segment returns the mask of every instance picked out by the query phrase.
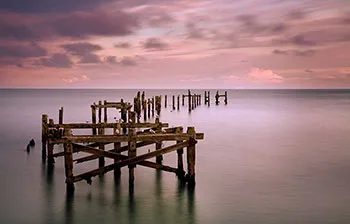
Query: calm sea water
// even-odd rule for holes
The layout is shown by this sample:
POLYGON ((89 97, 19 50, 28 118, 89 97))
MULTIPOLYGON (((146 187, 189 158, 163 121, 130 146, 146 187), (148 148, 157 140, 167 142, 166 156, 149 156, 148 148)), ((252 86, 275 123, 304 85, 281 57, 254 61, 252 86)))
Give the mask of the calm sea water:
MULTIPOLYGON (((59 107, 64 106, 64 122, 84 122, 91 119, 90 104, 99 100, 119 101, 121 97, 130 101, 137 90, 0 90, 1 119, 0 134, 0 223, 183 223, 319 223, 350 223, 350 90, 228 90, 229 105, 214 105, 214 89, 212 93, 212 107, 200 106, 189 115, 185 106, 179 111, 172 111, 170 99, 167 109, 162 108, 161 121, 168 122, 170 126, 195 126, 196 131, 205 133, 205 139, 197 144, 196 185, 194 190, 180 184, 175 175, 137 166, 136 171, 135 187, 133 193, 129 191, 127 169, 124 168, 120 182, 115 181, 112 173, 106 174, 103 178, 95 177, 91 186, 84 182, 76 183, 74 197, 66 197, 63 158, 58 158, 52 171, 41 161, 41 114, 46 113, 57 122, 59 107), (36 147, 28 155, 25 150, 27 144, 32 137, 37 141, 36 147)), ((145 90, 148 96, 168 94, 168 100, 172 94, 185 93, 187 90, 145 90)), ((83 165, 75 165, 74 170, 75 175, 97 167, 97 160, 83 165)), ((165 156, 165 164, 176 165, 176 152, 165 156)), ((115 111, 109 111, 109 121, 113 121, 113 117, 120 115, 115 111)), ((201 89, 193 92, 205 94, 201 89)), ((55 150, 62 150, 62 146, 57 146, 55 150)))

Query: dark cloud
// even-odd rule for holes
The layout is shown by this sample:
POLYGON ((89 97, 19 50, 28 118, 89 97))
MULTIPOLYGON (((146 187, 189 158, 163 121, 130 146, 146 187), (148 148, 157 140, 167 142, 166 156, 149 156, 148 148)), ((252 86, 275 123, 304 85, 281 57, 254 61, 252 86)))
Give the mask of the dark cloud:
POLYGON ((116 56, 107 56, 104 61, 108 64, 112 64, 113 65, 117 64, 116 56))
POLYGON ((44 15, 40 17, 35 15, 23 15, 19 16, 12 13, 4 13, 0 15, 0 39, 21 40, 33 40, 54 39, 62 37, 66 37, 76 39, 85 39, 91 36, 122 36, 131 34, 138 25, 137 19, 131 15, 120 11, 116 11, 112 13, 100 10, 89 12, 75 12, 64 14, 44 15))
POLYGON ((264 33, 269 34, 276 34, 281 33, 287 30, 287 26, 283 23, 280 22, 272 24, 263 24, 259 22, 258 21, 258 17, 255 15, 250 15, 244 14, 246 15, 240 15, 236 17, 237 21, 239 21, 243 30, 243 31, 254 34, 264 33))
POLYGON ((127 42, 121 42, 114 45, 115 48, 122 48, 126 49, 131 47, 131 44, 127 42))
POLYGON ((315 71, 308 69, 306 69, 305 72, 309 73, 313 73, 315 71))
POLYGON ((81 42, 77 43, 74 43, 61 45, 61 47, 65 49, 68 52, 73 55, 80 56, 93 52, 98 51, 103 49, 100 45, 88 43, 86 42, 81 42))
POLYGON ((162 41, 158 38, 149 38, 143 43, 143 47, 146 49, 153 50, 163 50, 167 48, 168 48, 168 44, 162 41))
POLYGON ((280 55, 288 55, 304 57, 309 56, 311 56, 317 51, 313 50, 282 50, 276 49, 272 51, 273 54, 280 55))
POLYGON ((79 10, 79 11, 92 9, 102 5, 110 3, 116 0, 2 0, 0 3, 0 9, 2 10, 15 12, 28 13, 50 13, 54 12, 56 13, 65 12, 69 12, 79 10))
POLYGON ((23 58, 37 57, 46 56, 47 54, 47 50, 43 48, 36 43, 32 42, 33 43, 27 44, 6 45, 0 46, 0 58, 4 57, 23 58))
POLYGON ((87 53, 85 54, 80 56, 80 61, 78 63, 92 64, 97 63, 101 63, 101 61, 98 55, 97 55, 93 53, 87 53))
POLYGON ((295 45, 304 46, 310 46, 315 45, 315 42, 308 40, 307 40, 305 36, 301 35, 297 35, 295 36, 294 36, 287 40, 287 42, 295 45))
POLYGON ((142 3, 138 3, 144 6, 138 8, 136 12, 131 13, 140 20, 143 25, 147 27, 168 27, 176 21, 174 17, 166 11, 163 7, 159 7, 159 5, 155 4, 154 5, 147 2, 146 4, 142 3))
POLYGON ((299 9, 300 10, 294 10, 288 13, 287 14, 287 19, 294 20, 300 20, 304 19, 309 15, 306 12, 299 9))
POLYGON ((49 67, 65 68, 69 68, 72 67, 73 63, 67 54, 63 54, 58 53, 51 56, 52 57, 45 58, 41 58, 33 64, 35 65, 39 65, 49 67))
POLYGON ((186 24, 186 26, 188 34, 188 38, 195 39, 204 39, 206 38, 204 33, 202 29, 199 28, 193 23, 190 22, 186 24))
POLYGON ((121 65, 126 66, 136 66, 137 64, 135 60, 133 58, 129 57, 124 57, 120 62, 121 65))

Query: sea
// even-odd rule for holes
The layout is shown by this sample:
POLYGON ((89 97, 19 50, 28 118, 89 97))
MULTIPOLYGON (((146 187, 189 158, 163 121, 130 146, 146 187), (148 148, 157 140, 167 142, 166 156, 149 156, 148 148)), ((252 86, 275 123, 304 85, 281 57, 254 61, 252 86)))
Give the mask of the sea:
MULTIPOLYGON (((183 183, 173 174, 139 166, 135 170, 135 184, 133 189, 129 188, 127 167, 122 168, 121 179, 115 179, 113 172, 94 177, 91 186, 84 181, 76 182, 74 194, 66 194, 64 162, 62 157, 55 160, 55 165, 51 168, 42 160, 41 143, 41 116, 45 113, 57 123, 59 107, 64 107, 64 123, 82 123, 91 122, 91 104, 100 100, 133 102, 138 89, 0 89, 0 223, 4 224, 95 223, 153 223, 170 224, 174 223, 207 224, 219 223, 276 224, 350 224, 350 90, 227 90, 228 105, 221 98, 219 105, 215 105, 215 89, 211 89, 211 106, 204 105, 204 89, 193 89, 192 93, 202 94, 202 103, 189 114, 187 103, 178 110, 172 108, 172 95, 187 94, 187 89, 166 90, 158 89, 145 89, 146 98, 162 94, 161 122, 168 123, 170 127, 183 126, 184 130, 193 125, 197 133, 204 133, 204 137, 196 146, 196 184, 193 188, 183 183), (32 138, 37 144, 27 153, 26 146, 32 138), (164 108, 164 95, 168 95, 168 107, 164 108)), ((75 164, 72 172, 76 175, 97 168, 99 162, 95 160, 81 164, 75 164)), ((175 152, 164 155, 163 165, 176 166, 176 156, 175 152)), ((116 109, 108 109, 108 121, 113 122, 121 116, 116 109)), ((139 155, 155 148, 151 145, 137 151, 139 155)), ((62 145, 56 145, 55 152, 63 151, 62 145)), ((74 158, 87 155, 80 151, 74 158)), ((79 135, 90 130, 73 132, 79 135)), ((107 164, 113 162, 106 158, 107 164)), ((225 90, 218 90, 222 95, 225 90)), ((152 117, 148 122, 154 122, 152 117)))

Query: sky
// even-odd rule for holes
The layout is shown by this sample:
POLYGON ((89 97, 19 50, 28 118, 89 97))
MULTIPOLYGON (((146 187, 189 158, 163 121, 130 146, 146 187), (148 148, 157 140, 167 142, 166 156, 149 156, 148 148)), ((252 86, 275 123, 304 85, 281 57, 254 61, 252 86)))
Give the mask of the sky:
POLYGON ((1 0, 0 5, 0 88, 222 88, 226 89, 275 88, 350 88, 350 0, 108 0, 1 0))

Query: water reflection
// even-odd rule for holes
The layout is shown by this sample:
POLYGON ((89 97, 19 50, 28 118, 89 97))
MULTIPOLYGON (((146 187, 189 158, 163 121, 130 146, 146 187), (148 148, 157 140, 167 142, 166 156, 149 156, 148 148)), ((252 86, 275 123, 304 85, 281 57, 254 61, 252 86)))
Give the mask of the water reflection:
POLYGON ((46 165, 44 162, 41 166, 43 184, 44 188, 44 203, 45 214, 43 218, 44 218, 44 223, 51 223, 54 218, 54 210, 55 204, 54 206, 55 200, 54 193, 55 189, 54 174, 54 166, 52 165, 46 165))

